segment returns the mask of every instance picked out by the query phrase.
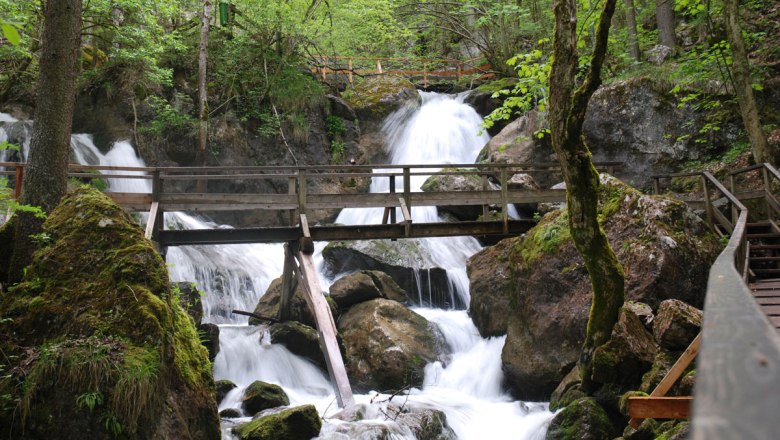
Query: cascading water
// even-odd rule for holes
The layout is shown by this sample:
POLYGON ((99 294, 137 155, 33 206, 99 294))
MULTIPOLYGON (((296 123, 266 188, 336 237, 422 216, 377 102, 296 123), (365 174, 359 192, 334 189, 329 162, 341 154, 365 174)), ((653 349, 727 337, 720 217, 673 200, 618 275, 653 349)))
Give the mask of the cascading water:
MULTIPOLYGON (((321 434, 326 436, 337 428, 339 421, 326 419, 337 411, 330 382, 324 373, 310 362, 291 353, 283 346, 271 344, 265 326, 246 326, 246 318, 230 314, 232 309, 251 310, 272 280, 282 274, 283 250, 281 245, 228 245, 224 246, 194 246, 169 248, 167 258, 172 281, 193 281, 204 293, 204 321, 220 324, 220 351, 214 363, 214 379, 229 379, 238 386, 221 401, 220 409, 239 408, 243 389, 257 379, 283 386, 293 405, 308 403, 314 404, 326 420, 321 434)), ((500 355, 505 337, 482 339, 465 310, 447 310, 417 307, 413 309, 439 327, 451 352, 447 363, 433 362, 426 367, 423 388, 411 390, 405 405, 443 410, 458 439, 542 439, 552 415, 544 404, 517 402, 503 391, 500 355)), ((392 164, 472 163, 487 140, 487 135, 478 136, 480 118, 462 99, 422 92, 423 105, 411 114, 400 112, 388 118, 385 127, 392 164)), ((469 303, 468 279, 465 268, 467 259, 482 247, 471 237, 419 239, 419 243, 436 266, 446 269, 452 289, 465 305, 469 303)), ((74 135, 72 143, 75 158, 81 163, 107 165, 144 166, 128 142, 117 142, 109 153, 102 155, 87 135, 74 135)), ((166 213, 166 228, 195 229, 226 227, 184 213, 166 213)), ((342 211, 336 222, 347 224, 381 223, 381 209, 350 209, 342 211)), ((409 429, 387 421, 378 404, 368 406, 367 417, 385 424, 395 438, 414 439, 409 429)), ((150 192, 149 180, 108 178, 112 190, 131 192, 150 192)), ((439 218, 435 207, 413 207, 411 214, 415 222, 437 222, 439 218)), ((371 192, 389 191, 388 179, 373 179, 371 192)), ((6 134, 2 125, 15 122, 7 115, 0 114, 0 141, 6 134)), ((410 185, 418 191, 426 177, 415 175, 410 185)), ((358 395, 355 402, 367 404, 377 396, 358 395)), ((223 438, 232 438, 230 421, 223 424, 223 438)))

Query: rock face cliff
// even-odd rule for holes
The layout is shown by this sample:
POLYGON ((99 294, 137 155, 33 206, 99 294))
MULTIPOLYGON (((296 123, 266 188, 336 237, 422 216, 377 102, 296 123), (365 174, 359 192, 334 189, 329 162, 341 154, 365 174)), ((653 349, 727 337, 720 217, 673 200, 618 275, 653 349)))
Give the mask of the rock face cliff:
POLYGON ((0 297, 0 347, 7 357, 0 365, 0 423, 9 433, 31 439, 59 438, 128 439, 218 439, 220 435, 211 369, 206 348, 201 345, 194 323, 179 304, 179 299, 169 283, 165 264, 130 216, 100 192, 84 187, 70 194, 50 215, 39 238, 41 246, 21 283, 0 297))
MULTIPOLYGON (((510 313, 505 317, 507 338, 502 355, 503 369, 512 388, 521 398, 544 400, 576 362, 584 338, 591 297, 591 286, 583 263, 575 249, 568 231, 565 211, 559 210, 548 214, 524 237, 508 239, 500 245, 473 256, 469 263, 472 286, 471 314, 483 335, 501 334, 502 329, 484 316, 506 316, 503 310, 508 301, 510 313), (495 261, 493 275, 484 269, 486 258, 495 261), (509 298, 494 299, 500 292, 509 292, 509 298)), ((700 219, 684 203, 668 198, 643 195, 614 178, 602 174, 600 201, 600 221, 626 273, 626 300, 642 301, 655 310, 663 300, 674 297, 701 308, 709 269, 720 248, 719 242, 700 219)))

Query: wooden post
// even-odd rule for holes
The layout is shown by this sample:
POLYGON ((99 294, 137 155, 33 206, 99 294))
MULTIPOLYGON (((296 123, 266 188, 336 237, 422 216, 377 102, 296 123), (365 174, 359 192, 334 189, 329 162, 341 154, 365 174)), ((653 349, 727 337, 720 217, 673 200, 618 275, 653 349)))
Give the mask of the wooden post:
POLYGON ((21 165, 16 165, 15 170, 15 183, 14 198, 18 201, 20 198, 22 190, 22 186, 24 171, 24 167, 21 165))
POLYGON ((351 85, 353 82, 353 62, 352 58, 349 58, 348 61, 348 81, 351 85))
POLYGON ((702 174, 701 179, 705 208, 707 222, 713 231, 716 230, 713 217, 713 208, 712 203, 710 199, 710 195, 706 177, 705 178, 702 174))
MULTIPOLYGON (((487 192, 488 188, 488 179, 486 174, 482 174, 481 177, 482 190, 487 192)), ((489 208, 487 204, 483 204, 482 207, 482 211, 483 221, 487 221, 488 219, 489 212, 489 208)))
MULTIPOLYGON (((394 174, 390 176, 389 177, 390 181, 389 182, 390 190, 389 188, 390 193, 394 193, 396 192, 395 181, 395 176, 394 174)), ((396 211, 394 207, 392 207, 390 213, 390 220, 391 224, 395 224, 396 222, 396 211)))
POLYGON ((428 77, 427 64, 424 64, 423 67, 423 88, 426 89, 427 89, 428 85, 428 77))
MULTIPOLYGON (((292 195, 296 194, 296 177, 288 177, 288 195, 292 195)), ((296 222, 297 215, 294 209, 289 209, 289 226, 295 226, 296 222)))
POLYGON ((457 64, 457 80, 460 81, 462 76, 462 70, 463 72, 462 66, 462 62, 459 61, 457 64))
POLYGON ((157 218, 159 209, 159 202, 153 201, 151 205, 150 211, 148 216, 147 221, 145 232, 145 238, 151 240, 155 233, 155 226, 157 222, 157 218))
MULTIPOLYGON (((764 184, 764 188, 765 194, 770 194, 771 190, 770 182, 768 170, 766 166, 762 166, 761 170, 764 184)), ((767 195, 765 195, 764 199, 765 203, 765 208, 767 213, 767 217, 770 218, 769 215, 772 211, 772 207, 770 204, 769 199, 767 195)))
POLYGON ((289 242, 284 245, 285 260, 284 261, 282 280, 282 289, 280 297, 279 308, 277 315, 278 322, 284 322, 290 319, 290 306, 295 289, 294 282, 294 274, 295 262, 292 249, 298 249, 298 242, 289 242))
POLYGON ((410 168, 404 166, 403 171, 403 196, 405 203, 407 207, 411 213, 411 190, 410 186, 411 184, 410 179, 411 181, 410 174, 410 168))
POLYGON ((298 170, 298 194, 299 216, 306 213, 307 187, 306 170, 302 168, 298 170))
POLYGON ((308 304, 315 318, 319 335, 320 345, 324 355, 330 378, 336 394, 337 401, 340 407, 348 407, 354 405, 354 400, 351 388, 342 357, 338 346, 336 326, 329 306, 320 287, 319 280, 311 254, 298 251, 296 255, 299 265, 298 274, 308 304))
POLYGON ((656 195, 660 195, 661 194, 660 187, 660 177, 656 176, 652 179, 654 179, 654 184, 653 182, 655 196, 656 195))
POLYGON ((382 67, 381 62, 378 58, 376 61, 376 69, 378 74, 383 74, 383 70, 382 67))
MULTIPOLYGON (((736 224, 738 219, 739 213, 737 207, 732 203, 730 203, 731 209, 732 219, 731 217, 732 224, 736 224)), ((735 178, 732 173, 729 177, 729 190, 732 194, 736 194, 735 189, 735 178)))
POLYGON ((501 189, 502 211, 503 230, 504 234, 508 234, 508 186, 507 169, 502 167, 501 172, 501 189))

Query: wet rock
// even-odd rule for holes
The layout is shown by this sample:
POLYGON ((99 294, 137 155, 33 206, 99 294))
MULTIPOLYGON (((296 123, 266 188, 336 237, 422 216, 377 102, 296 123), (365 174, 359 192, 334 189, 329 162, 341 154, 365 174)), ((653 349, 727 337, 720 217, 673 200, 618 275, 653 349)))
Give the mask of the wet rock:
POLYGON ((618 319, 612 331, 611 337, 607 343, 596 348, 593 355, 592 366, 592 380, 598 383, 612 383, 636 387, 641 381, 642 373, 650 368, 658 349, 652 336, 645 328, 638 317, 630 307, 625 306, 620 309, 618 319))
MULTIPOLYGON (((368 405, 364 404, 358 404, 351 408, 347 408, 334 415, 334 419, 342 420, 343 423, 325 425, 320 435, 319 440, 345 440, 357 438, 367 440, 383 440, 391 438, 415 438, 419 440, 452 440, 456 438, 454 433, 448 424, 446 416, 442 411, 433 409, 420 408, 410 405, 400 406, 392 402, 382 402, 368 405), (381 421, 368 420, 377 418, 381 421)), ((403 398, 398 396, 395 400, 403 398)))
POLYGON ((628 308, 639 318, 643 325, 648 331, 652 331, 654 318, 655 318, 652 308, 648 305, 640 302, 632 301, 626 301, 623 306, 628 308))
POLYGON ((213 362, 220 350, 219 343, 219 337, 220 331, 218 325, 209 323, 198 325, 199 332, 201 335, 201 343, 207 348, 209 355, 209 359, 213 362))
POLYGON ((238 386, 230 380, 220 380, 215 382, 216 394, 216 400, 218 404, 221 402, 228 393, 238 386))
POLYGON ((277 323, 270 326, 269 331, 272 343, 277 343, 282 345, 295 354, 307 358, 324 370, 326 370, 326 363, 319 344, 319 337, 317 331, 313 328, 294 321, 290 321, 283 323, 277 323))
POLYGON ((406 294, 388 275, 378 271, 359 271, 336 280, 332 285, 330 289, 330 295, 336 303, 340 310, 345 310, 357 303, 377 298, 385 298, 395 300, 404 303, 410 300, 406 294))
MULTIPOLYGON (((508 189, 518 191, 516 190, 525 191, 538 191, 540 187, 533 177, 529 174, 523 173, 519 173, 512 175, 507 184, 508 189)), ((516 203, 514 205, 519 215, 523 218, 531 218, 538 210, 538 203, 516 203)))
MULTIPOLYGON (((273 280, 255 308, 254 313, 261 316, 276 319, 278 315, 282 289, 282 276, 273 280)), ((308 306, 301 286, 295 282, 295 290, 289 305, 290 309, 290 321, 296 321, 310 327, 316 327, 315 319, 308 306)), ((329 297, 327 297, 331 310, 335 320, 338 315, 338 309, 335 304, 329 297)), ((262 321, 255 318, 249 318, 249 325, 267 324, 270 321, 262 321)))
MULTIPOLYGON (((584 339, 591 298, 591 285, 581 258, 574 248, 568 229, 568 221, 564 212, 556 211, 545 216, 525 237, 509 239, 510 259, 514 289, 507 329, 507 338, 502 354, 503 370, 511 387, 525 400, 545 400, 576 362, 584 339)), ((656 307, 664 300, 673 297, 695 305, 703 303, 709 269, 720 248, 719 242, 703 223, 684 203, 669 198, 645 196, 613 178, 602 175, 600 206, 602 225, 626 275, 626 300, 637 301, 656 307), (674 248, 667 247, 660 238, 665 236, 673 237, 678 245, 674 248)), ((501 285, 498 277, 494 284, 501 285)))
POLYGON ((684 350, 700 332, 702 323, 702 312, 698 309, 678 300, 671 299, 662 302, 659 307, 653 330, 656 341, 665 348, 671 350, 684 350))
POLYGON ((339 241, 329 243, 322 252, 327 270, 332 274, 349 273, 361 270, 377 270, 387 274, 407 293, 415 304, 448 308, 465 309, 466 305, 457 295, 451 295, 449 279, 445 270, 439 267, 425 249, 419 245, 419 240, 410 239, 393 242, 386 240, 339 241), (416 294, 420 292, 425 292, 425 298, 416 294))
MULTIPOLYGON (((517 82, 517 78, 504 78, 484 84, 483 84, 470 92, 463 102, 473 107, 481 116, 486 116, 501 106, 502 99, 497 97, 493 97, 494 93, 504 89, 512 89, 517 82)), ((491 136, 497 135, 510 121, 497 121, 494 126, 489 128, 488 131, 491 136)))
MULTIPOLYGON (((652 367, 643 375, 641 384, 639 390, 646 393, 651 393, 666 375, 674 364, 679 358, 682 353, 681 351, 669 351, 662 348, 656 355, 653 361, 652 367)), ((667 394, 671 396, 681 395, 678 390, 682 384, 678 381, 670 390, 667 394)), ((686 375, 693 371, 694 365, 693 363, 686 368, 686 375)))
POLYGON ((254 414, 266 409, 289 405, 289 399, 283 389, 277 385, 259 381, 255 381, 246 388, 242 400, 242 409, 248 414, 254 414))
POLYGON ((549 407, 551 411, 555 411, 566 406, 575 401, 583 397, 587 397, 585 392, 580 389, 581 381, 580 371, 578 366, 574 366, 571 370, 561 381, 551 395, 549 407))
POLYGON ((494 246, 487 247, 475 254, 468 260, 467 269, 470 285, 470 304, 468 312, 479 332, 482 337, 500 336, 506 333, 510 310, 510 299, 513 293, 512 278, 508 260, 512 241, 508 240, 503 240, 494 246))
POLYGON ((443 411, 432 409, 421 409, 400 413, 396 419, 396 422, 403 426, 407 426, 412 432, 417 440, 452 440, 456 439, 455 433, 448 425, 446 416, 443 411))
POLYGON ((235 408, 228 408, 219 412, 219 416, 222 418, 238 418, 242 417, 242 414, 240 410, 235 408))
MULTIPOLYGON (((442 172, 462 172, 465 174, 439 175, 435 175, 428 178, 421 187, 422 191, 427 192, 446 192, 469 191, 482 191, 482 182, 480 176, 473 174, 466 174, 466 172, 474 170, 463 169, 445 168, 442 172)), ((448 205, 436 207, 439 212, 450 214, 460 221, 472 221, 477 219, 482 213, 482 206, 476 205, 448 205)), ((491 186, 488 182, 488 189, 497 189, 491 186)))
POLYGON ((616 429, 610 420, 605 410, 593 398, 581 398, 567 406, 552 419, 548 428, 545 439, 550 440, 610 440, 616 436, 616 429))
POLYGON ((308 440, 319 435, 322 423, 316 408, 312 405, 304 405, 283 410, 257 419, 233 429, 233 433, 241 440, 308 440))
POLYGON ((341 118, 348 121, 353 121, 357 119, 357 116, 355 112, 345 100, 340 97, 330 94, 326 96, 329 102, 331 115, 341 118))
POLYGON ((359 391, 380 390, 398 390, 408 386, 418 386, 422 384, 424 366, 437 358, 437 343, 432 327, 426 319, 394 301, 383 299, 375 299, 354 305, 342 315, 338 323, 338 329, 344 343, 346 354, 345 363, 353 388, 359 391))

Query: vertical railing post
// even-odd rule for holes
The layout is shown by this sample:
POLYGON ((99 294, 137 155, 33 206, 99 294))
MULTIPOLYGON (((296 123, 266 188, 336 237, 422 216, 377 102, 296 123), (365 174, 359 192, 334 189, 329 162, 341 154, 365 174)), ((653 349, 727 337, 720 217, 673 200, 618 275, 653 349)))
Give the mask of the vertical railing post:
MULTIPOLYGON (((736 191, 735 178, 733 174, 729 174, 729 190, 731 194, 736 196, 736 191)), ((730 203, 731 207, 731 211, 732 223, 736 225, 739 213, 737 208, 734 203, 730 203)))
MULTIPOLYGON (((389 182, 389 191, 390 193, 394 193, 396 192, 396 188, 395 175, 393 172, 389 177, 390 181, 389 182)), ((390 211, 390 220, 391 224, 395 224, 396 222, 396 211, 395 207, 392 207, 390 211)))
POLYGON ((22 190, 23 177, 24 173, 24 167, 20 164, 15 165, 15 183, 14 198, 18 201, 20 198, 22 190))
POLYGON ((701 177, 701 181, 703 190, 703 194, 705 206, 706 218, 708 223, 713 231, 717 230, 716 229, 713 217, 713 207, 711 202, 710 197, 709 189, 707 183, 707 178, 702 173, 701 177))
POLYGON ((159 170, 154 170, 152 174, 152 201, 160 202, 160 195, 162 191, 161 185, 160 172, 159 170))
POLYGON ((348 61, 348 81, 351 85, 353 82, 353 62, 352 58, 349 58, 348 61))
MULTIPOLYGON (((296 177, 288 177, 288 195, 296 195, 296 177)), ((289 209, 289 226, 295 226, 297 217, 295 210, 296 209, 289 209)))
POLYGON ((425 63, 423 63, 423 88, 427 89, 428 85, 428 73, 427 64, 425 63))
POLYGON ((306 213, 307 189, 307 182, 306 169, 302 168, 298 170, 298 203, 299 215, 302 215, 306 213))
POLYGON ((766 166, 762 166, 761 170, 763 179, 764 187, 764 192, 765 192, 764 196, 765 206, 768 219, 771 219, 770 213, 772 212, 772 206, 770 205, 769 198, 771 193, 771 189, 769 175, 768 170, 766 166))
POLYGON ((410 185, 410 168, 404 166, 403 171, 403 194, 404 200, 408 210, 411 212, 412 207, 410 197, 411 190, 410 185))
POLYGON ((501 170, 500 178, 501 176, 501 191, 502 207, 503 233, 508 235, 508 187, 507 168, 503 167, 501 170))
POLYGON ((463 72, 462 66, 462 62, 459 61, 457 64, 457 80, 460 81, 462 76, 462 70, 463 72))
MULTIPOLYGON (((481 181, 481 185, 482 191, 486 193, 488 190, 488 181, 487 174, 482 174, 480 177, 481 181)), ((489 207, 488 205, 483 203, 482 208, 482 213, 483 221, 487 221, 489 216, 489 207)))
POLYGON ((660 190, 660 179, 662 179, 658 176, 654 176, 653 178, 654 180, 653 184, 654 190, 654 194, 656 195, 660 195, 661 191, 660 190))
POLYGON ((383 70, 382 67, 381 62, 378 58, 376 61, 376 69, 378 74, 383 74, 383 70))

